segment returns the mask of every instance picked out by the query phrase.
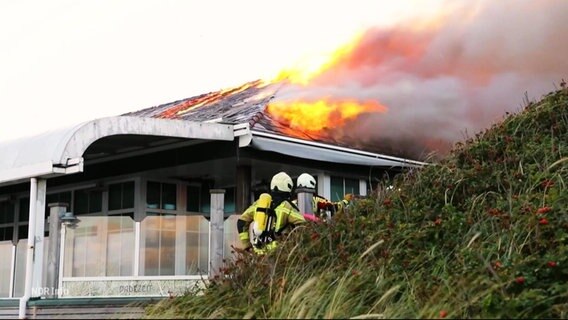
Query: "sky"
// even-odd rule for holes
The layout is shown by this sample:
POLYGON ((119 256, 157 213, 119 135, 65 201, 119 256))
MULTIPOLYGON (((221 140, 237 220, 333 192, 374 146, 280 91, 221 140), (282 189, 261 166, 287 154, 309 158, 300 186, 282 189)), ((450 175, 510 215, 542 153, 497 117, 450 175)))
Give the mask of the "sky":
POLYGON ((568 26, 568 0, 501 0, 455 1, 451 0, 251 1, 127 1, 0 1, 0 97, 0 141, 23 137, 102 117, 118 115, 259 79, 269 79, 282 71, 334 56, 307 84, 295 84, 280 92, 276 99, 287 104, 313 102, 324 97, 341 108, 346 100, 371 101, 383 111, 353 118, 349 124, 330 133, 353 137, 352 141, 396 146, 411 145, 412 153, 424 153, 424 146, 435 149, 489 126, 506 112, 518 110, 527 99, 534 100, 554 89, 563 78, 568 79, 568 26))
POLYGON ((138 0, 104 1, 17 1, 0 1, 0 111, 0 141, 28 136, 98 118, 117 115, 270 76, 304 57, 334 48, 370 26, 393 24, 401 18, 411 18, 426 11, 435 11, 442 1, 350 1, 340 2, 318 1, 156 1, 138 0))

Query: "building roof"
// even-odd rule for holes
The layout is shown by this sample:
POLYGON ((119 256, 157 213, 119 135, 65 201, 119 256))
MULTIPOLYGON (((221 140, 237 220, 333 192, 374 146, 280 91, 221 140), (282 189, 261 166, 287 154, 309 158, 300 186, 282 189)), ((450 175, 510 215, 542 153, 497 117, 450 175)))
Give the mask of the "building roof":
MULTIPOLYGON (((285 82, 266 83, 261 80, 246 83, 241 86, 204 94, 128 113, 123 115, 130 116, 175 119, 195 121, 206 121, 233 124, 249 123, 252 134, 260 132, 285 137, 315 142, 383 155, 397 156, 399 160, 407 160, 408 155, 400 153, 387 145, 381 146, 376 143, 366 143, 360 139, 356 139, 341 134, 341 128, 327 128, 318 132, 306 132, 296 128, 292 129, 288 124, 276 119, 267 111, 267 107, 272 100, 280 98, 279 92, 284 92, 293 87, 285 82)), ((410 161, 416 163, 425 164, 418 161, 410 161)))
POLYGON ((45 178, 83 171, 83 155, 89 146, 94 142, 105 137, 121 135, 141 135, 190 139, 226 140, 230 141, 234 140, 233 126, 229 125, 212 123, 201 123, 188 121, 119 116, 99 119, 81 123, 76 125, 45 133, 37 136, 13 140, 0 143, 0 184, 17 183, 33 177, 41 177, 45 178))
POLYGON ((266 83, 260 80, 247 83, 238 87, 208 93, 132 112, 118 116, 93 120, 33 137, 0 143, 0 185, 22 182, 32 177, 50 177, 82 171, 85 151, 94 142, 109 136, 128 135, 141 135, 153 140, 157 137, 170 137, 164 141, 155 143, 162 144, 168 141, 183 139, 227 140, 231 141, 238 137, 240 146, 316 160, 366 166, 395 167, 410 167, 423 165, 426 163, 376 152, 372 147, 354 148, 344 141, 340 141, 325 134, 304 134, 275 119, 266 111, 269 103, 286 83, 266 83))

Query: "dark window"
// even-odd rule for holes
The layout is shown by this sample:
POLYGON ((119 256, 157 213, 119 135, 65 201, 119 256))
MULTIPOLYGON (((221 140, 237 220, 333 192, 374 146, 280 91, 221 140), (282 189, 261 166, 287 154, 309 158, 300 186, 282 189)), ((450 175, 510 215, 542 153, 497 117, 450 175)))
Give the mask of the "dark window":
POLYGON ((0 202, 0 224, 13 223, 14 221, 14 204, 8 201, 2 201, 4 202, 0 202))
POLYGON ((65 203, 70 206, 71 204, 71 192, 63 192, 59 193, 51 194, 46 195, 46 215, 49 211, 49 207, 47 206, 51 203, 65 203))
POLYGON ((235 202, 235 194, 236 190, 234 186, 230 188, 226 188, 225 190, 224 205, 224 213, 231 213, 235 212, 236 205, 235 202))
POLYGON ((20 199, 19 216, 19 222, 25 222, 29 221, 29 198, 22 198, 20 199))
POLYGON ((332 176, 330 180, 331 188, 331 201, 339 201, 343 199, 345 194, 360 194, 360 189, 359 180, 355 179, 336 177, 332 176))
POLYGON ((116 210, 134 208, 134 181, 127 182, 109 185, 109 210, 116 210))
POLYGON ((28 225, 20 225, 18 228, 18 238, 19 240, 23 239, 27 239, 28 237, 28 225))
POLYGON ((187 206, 186 210, 189 212, 200 212, 200 188, 197 186, 188 186, 187 189, 187 206))
POLYGON ((357 194, 357 196, 360 192, 359 187, 360 187, 359 182, 359 180, 355 179, 350 179, 346 178, 345 181, 345 187, 344 194, 357 194))
POLYGON ((11 241, 13 240, 13 236, 14 228, 12 227, 0 227, 0 241, 11 241))
POLYGON ((154 209, 176 210, 177 188, 176 184, 164 183, 152 182, 148 182, 147 187, 147 193, 146 197, 147 201, 147 208, 154 209))
POLYGON ((333 177, 333 175, 330 179, 331 188, 331 201, 338 201, 342 199, 344 190, 343 189, 343 178, 339 177, 333 177))
POLYGON ((76 214, 82 214, 98 212, 102 212, 102 191, 98 190, 78 190, 74 192, 74 205, 73 212, 76 214))

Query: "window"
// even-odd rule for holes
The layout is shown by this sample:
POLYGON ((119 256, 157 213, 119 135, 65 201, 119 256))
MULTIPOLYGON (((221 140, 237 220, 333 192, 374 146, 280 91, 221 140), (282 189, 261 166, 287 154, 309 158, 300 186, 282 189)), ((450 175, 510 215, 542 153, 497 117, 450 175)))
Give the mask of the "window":
POLYGON ((175 253, 176 231, 176 216, 154 213, 148 213, 142 224, 145 232, 145 256, 144 265, 145 275, 175 275, 175 253))
POLYGON ((146 208, 153 209, 176 210, 177 188, 176 184, 164 183, 152 182, 148 182, 147 187, 146 203, 146 208))
POLYGON ((134 221, 131 214, 126 213, 107 216, 81 216, 80 222, 76 228, 67 228, 65 240, 64 277, 112 276, 132 276, 134 269, 134 221))
MULTIPOLYGON (((187 206, 186 210, 187 212, 203 214, 208 217, 210 213, 210 203, 211 195, 208 189, 195 186, 187 186, 187 206)), ((225 188, 224 205, 224 212, 227 217, 230 214, 235 212, 236 208, 235 197, 236 199, 236 191, 235 187, 229 187, 225 188)))
POLYGON ((103 211, 103 190, 95 189, 90 189, 77 190, 73 192, 74 197, 73 210, 75 214, 81 215, 80 221, 75 229, 68 228, 66 233, 65 244, 64 270, 63 277, 112 276, 134 276, 135 223, 134 218, 134 204, 135 186, 133 181, 127 181, 108 185, 107 211, 103 211))
POLYGON ((102 190, 91 190, 85 189, 83 190, 78 190, 74 191, 73 212, 76 215, 101 212, 102 210, 102 190))
POLYGON ((340 177, 332 176, 330 180, 331 184, 331 201, 339 201, 343 199, 345 194, 351 193, 352 194, 360 194, 359 184, 359 180, 357 179, 344 178, 340 177))
POLYGON ((109 210, 113 210, 130 209, 134 207, 134 184, 133 180, 128 182, 113 184, 109 186, 109 205, 108 203, 109 210))
POLYGON ((14 225, 14 220, 15 222, 14 216, 15 212, 13 203, 9 201, 0 202, 0 241, 13 241, 14 225))
POLYGON ((186 211, 188 212, 197 213, 201 212, 201 198, 200 196, 201 192, 201 188, 197 186, 187 186, 186 198, 187 200, 187 206, 186 211))

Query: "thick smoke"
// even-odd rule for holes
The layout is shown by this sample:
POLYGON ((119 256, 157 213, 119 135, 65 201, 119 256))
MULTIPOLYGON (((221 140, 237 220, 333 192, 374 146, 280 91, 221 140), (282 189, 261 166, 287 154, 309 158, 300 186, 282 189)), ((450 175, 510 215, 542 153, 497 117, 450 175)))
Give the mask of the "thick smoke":
POLYGON ((285 100, 288 95, 307 99, 319 97, 375 99, 388 108, 387 114, 365 114, 343 128, 330 128, 328 134, 351 144, 373 146, 378 150, 421 159, 432 150, 441 154, 448 151, 451 144, 486 128, 503 117, 506 111, 513 112, 521 110, 525 99, 534 100, 555 88, 562 78, 568 79, 568 1, 552 0, 530 1, 503 0, 471 3, 460 6, 420 28, 411 21, 389 29, 375 29, 367 31, 358 46, 331 68, 320 75, 307 87, 290 87, 282 91, 280 97, 285 100))

